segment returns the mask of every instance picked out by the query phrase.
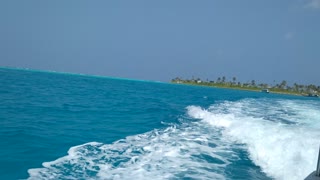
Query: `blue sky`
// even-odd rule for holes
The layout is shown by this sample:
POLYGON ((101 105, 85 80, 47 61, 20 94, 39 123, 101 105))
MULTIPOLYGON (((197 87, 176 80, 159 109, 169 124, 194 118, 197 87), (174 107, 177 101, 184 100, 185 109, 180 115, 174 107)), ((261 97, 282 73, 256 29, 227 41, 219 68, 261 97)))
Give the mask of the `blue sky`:
POLYGON ((54 1, 32 0, 0 0, 0 66, 16 67, 110 76, 161 81, 167 81, 178 76, 185 78, 198 77, 205 79, 216 80, 220 75, 231 79, 234 75, 240 81, 245 82, 254 79, 258 82, 266 82, 271 83, 275 80, 278 82, 284 79, 291 82, 320 84, 319 70, 320 66, 320 0, 243 0, 239 1, 223 0, 162 0, 128 1, 120 0, 108 1, 58 0, 54 1))

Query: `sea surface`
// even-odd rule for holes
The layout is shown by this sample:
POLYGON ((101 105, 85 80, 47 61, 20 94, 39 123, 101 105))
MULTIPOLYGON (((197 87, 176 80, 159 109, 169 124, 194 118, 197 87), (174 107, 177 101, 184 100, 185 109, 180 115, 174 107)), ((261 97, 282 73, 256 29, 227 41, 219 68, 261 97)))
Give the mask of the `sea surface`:
POLYGON ((320 101, 316 98, 312 98, 215 88, 202 87, 143 81, 92 76, 0 68, 0 180, 21 179, 39 180, 52 179, 144 179, 148 180, 167 179, 239 179, 254 180, 259 179, 300 180, 315 170, 320 141, 320 101))

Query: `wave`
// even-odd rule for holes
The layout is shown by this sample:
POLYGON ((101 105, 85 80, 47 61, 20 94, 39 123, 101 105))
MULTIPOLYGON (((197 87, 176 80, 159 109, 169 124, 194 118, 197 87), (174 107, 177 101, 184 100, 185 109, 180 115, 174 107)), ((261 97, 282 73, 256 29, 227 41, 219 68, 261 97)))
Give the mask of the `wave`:
POLYGON ((174 126, 161 130, 156 130, 142 134, 128 137, 115 142, 112 144, 105 144, 96 142, 92 142, 70 148, 67 156, 62 157, 54 161, 43 163, 43 168, 32 169, 28 170, 30 180, 35 179, 168 179, 195 178, 200 177, 203 179, 224 179, 224 169, 229 163, 228 158, 235 158, 227 143, 223 143, 218 137, 218 132, 214 133, 204 133, 204 128, 200 126, 189 126, 179 127, 174 126))
POLYGON ((213 127, 221 128, 223 136, 228 138, 236 142, 245 144, 250 158, 256 165, 260 166, 265 173, 271 177, 277 179, 303 179, 315 169, 316 165, 316 161, 319 145, 320 129, 319 122, 319 102, 312 102, 298 101, 282 100, 276 101, 264 100, 260 101, 254 100, 244 100, 237 102, 226 102, 218 105, 214 105, 207 109, 202 109, 201 107, 193 106, 188 106, 188 114, 192 117, 200 119, 213 127))
POLYGON ((91 142, 70 148, 67 155, 51 162, 44 162, 42 168, 28 169, 29 180, 38 179, 170 179, 231 179, 238 176, 233 173, 243 173, 247 179, 257 179, 263 177, 260 172, 251 175, 250 162, 257 165, 256 171, 262 171, 272 178, 279 179, 302 179, 315 169, 320 132, 320 125, 313 125, 319 118, 318 112, 319 104, 301 101, 281 100, 261 100, 248 99, 234 102, 227 101, 215 104, 205 109, 198 106, 187 106, 187 117, 181 117, 180 123, 172 124, 164 129, 158 129, 142 134, 127 137, 110 144, 91 142), (242 150, 247 152, 247 157, 251 160, 245 161, 246 157, 239 155, 242 150), (237 162, 248 163, 240 168, 237 162), (304 113, 306 109, 310 113, 304 113))

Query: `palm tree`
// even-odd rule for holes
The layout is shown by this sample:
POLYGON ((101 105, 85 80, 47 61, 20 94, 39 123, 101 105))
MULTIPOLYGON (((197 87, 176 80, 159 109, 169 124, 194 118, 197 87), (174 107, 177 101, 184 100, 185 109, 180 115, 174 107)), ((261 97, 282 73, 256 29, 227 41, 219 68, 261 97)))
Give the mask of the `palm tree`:
POLYGON ((293 86, 295 92, 296 90, 298 93, 299 89, 299 85, 296 83, 293 84, 294 88, 293 86))
POLYGON ((252 86, 255 86, 256 85, 255 80, 252 80, 251 83, 252 86))
POLYGON ((283 89, 286 87, 287 83, 285 80, 283 80, 280 85, 280 88, 283 89))
POLYGON ((220 83, 221 82, 221 78, 219 76, 217 79, 217 83, 220 83))
POLYGON ((233 80, 233 84, 237 83, 236 82, 236 77, 233 77, 232 80, 233 80))
POLYGON ((299 91, 302 93, 303 92, 305 88, 304 85, 299 85, 299 91))

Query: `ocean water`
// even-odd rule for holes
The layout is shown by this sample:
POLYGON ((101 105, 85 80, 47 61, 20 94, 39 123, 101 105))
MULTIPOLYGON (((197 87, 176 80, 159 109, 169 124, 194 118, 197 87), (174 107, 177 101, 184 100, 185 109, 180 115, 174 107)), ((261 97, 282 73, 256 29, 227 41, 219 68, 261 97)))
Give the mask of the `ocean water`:
POLYGON ((51 179, 200 179, 269 179, 289 180, 302 179, 315 169, 320 142, 320 100, 312 98, 213 88, 111 78, 0 68, 0 179, 28 179, 32 180, 51 179))

